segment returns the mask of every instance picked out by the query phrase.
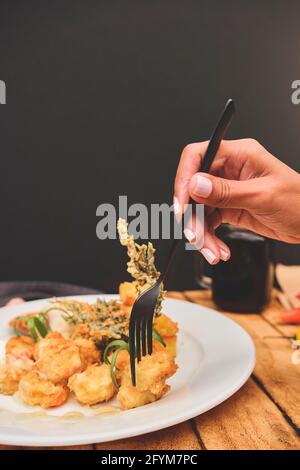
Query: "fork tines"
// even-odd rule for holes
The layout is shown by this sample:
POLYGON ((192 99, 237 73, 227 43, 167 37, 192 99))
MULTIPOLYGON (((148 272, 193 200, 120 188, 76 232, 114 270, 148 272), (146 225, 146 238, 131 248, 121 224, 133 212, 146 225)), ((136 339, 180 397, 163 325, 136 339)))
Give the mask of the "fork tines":
POLYGON ((135 387, 136 384, 136 359, 138 363, 144 355, 152 354, 153 328, 153 322, 154 312, 156 305, 161 282, 158 280, 155 284, 145 291, 141 293, 134 303, 131 314, 129 325, 129 344, 130 362, 132 383, 135 387))

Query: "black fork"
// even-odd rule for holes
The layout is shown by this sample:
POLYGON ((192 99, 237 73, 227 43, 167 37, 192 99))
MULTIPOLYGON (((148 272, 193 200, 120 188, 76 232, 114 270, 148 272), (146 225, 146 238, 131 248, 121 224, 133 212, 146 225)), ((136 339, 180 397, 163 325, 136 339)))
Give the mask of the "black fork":
MULTIPOLYGON (((161 286, 165 279, 174 256, 181 240, 180 238, 173 241, 167 260, 166 265, 164 270, 155 283, 149 288, 141 293, 134 303, 130 317, 129 328, 129 342, 130 362, 132 382, 133 386, 136 386, 135 360, 140 361, 142 356, 148 354, 152 355, 153 329, 153 318, 156 305, 161 286)), ((200 172, 208 172, 214 159, 222 140, 235 112, 235 108, 233 100, 229 99, 226 104, 216 127, 211 137, 206 151, 201 163, 200 168, 200 172)))

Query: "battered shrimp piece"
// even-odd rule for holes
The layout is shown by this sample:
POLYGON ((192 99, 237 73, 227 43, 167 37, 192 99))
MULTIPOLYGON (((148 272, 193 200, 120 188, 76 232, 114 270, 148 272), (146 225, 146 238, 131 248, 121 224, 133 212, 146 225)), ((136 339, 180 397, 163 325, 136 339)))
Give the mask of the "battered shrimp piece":
POLYGON ((59 384, 54 384, 43 376, 36 370, 33 370, 25 375, 20 381, 19 386, 19 390, 20 398, 27 404, 34 406, 40 405, 43 408, 48 408, 62 405, 68 399, 68 391, 66 386, 59 384))
POLYGON ((14 336, 9 339, 6 344, 6 354, 13 354, 17 356, 22 355, 26 356, 31 359, 33 360, 35 343, 33 339, 29 337, 25 336, 19 336, 21 337, 14 336))
MULTIPOLYGON (((121 350, 118 355, 117 358, 115 366, 115 375, 118 382, 120 382, 122 375, 123 372, 126 367, 130 362, 130 358, 129 353, 127 350, 121 350)), ((153 343, 153 352, 161 351, 165 351, 167 349, 159 342, 154 340, 153 343)), ((113 355, 112 353, 109 357, 110 361, 111 361, 113 355)))
POLYGON ((132 386, 130 375, 125 374, 122 379, 122 384, 117 395, 117 399, 123 409, 129 409, 139 407, 157 400, 166 393, 168 392, 170 386, 166 385, 162 391, 160 395, 156 395, 147 390, 142 392, 139 388, 132 386))
POLYGON ((54 332, 49 334, 37 344, 35 353, 37 361, 36 366, 39 372, 45 376, 49 380, 55 384, 66 382, 69 377, 82 369, 82 364, 78 347, 72 340, 66 339, 58 333, 54 332))
POLYGON ((82 365, 82 370, 84 370, 90 365, 95 364, 99 364, 100 362, 100 352, 93 341, 83 338, 77 338, 73 341, 79 349, 79 354, 81 359, 82 365))
POLYGON ((13 395, 18 389, 19 382, 21 378, 22 374, 20 372, 14 371, 9 370, 9 369, 6 365, 2 364, 1 366, 0 364, 0 393, 2 394, 9 395, 13 395))
POLYGON ((19 337, 11 337, 6 344, 5 351, 6 349, 5 364, 0 366, 0 393, 10 395, 14 394, 18 389, 18 385, 21 378, 24 374, 31 370, 34 365, 33 354, 35 342, 31 338, 24 336, 19 337))
POLYGON ((22 375, 24 373, 29 371, 33 368, 34 364, 34 360, 29 358, 25 353, 25 355, 19 354, 20 355, 11 354, 7 354, 5 359, 5 363, 7 368, 13 375, 18 376, 22 375))
POLYGON ((121 386, 117 398, 123 408, 126 409, 134 408, 157 400, 167 393, 170 387, 164 382, 175 373, 177 369, 174 359, 167 351, 163 350, 155 352, 151 355, 144 356, 137 366, 136 371, 136 376, 137 386, 133 388, 131 381, 130 367, 126 366, 121 379, 121 386))
POLYGON ((6 345, 5 365, 1 366, 0 379, 0 393, 8 394, 12 394, 16 392, 18 387, 18 384, 22 376, 33 368, 34 364, 33 356, 34 346, 34 342, 31 338, 23 336, 24 337, 13 337, 9 339, 6 345))
POLYGON ((49 332, 46 337, 35 344, 34 353, 34 357, 36 361, 43 353, 43 350, 49 346, 50 342, 49 340, 51 340, 51 342, 52 346, 57 345, 58 345, 62 342, 60 341, 65 339, 63 335, 61 333, 57 332, 49 332), (56 341, 53 340, 58 340, 56 341))
POLYGON ((94 365, 89 366, 84 372, 73 375, 68 382, 68 386, 74 393, 77 400, 84 405, 91 405, 105 401, 107 401, 112 398, 115 392, 115 388, 111 378, 110 367, 105 364, 100 365, 102 366, 94 365))
POLYGON ((173 357, 165 350, 156 352, 151 355, 143 356, 142 361, 138 364, 137 371, 137 387, 141 390, 149 390, 153 393, 159 395, 164 387, 165 381, 175 373, 178 367, 175 362, 173 357))

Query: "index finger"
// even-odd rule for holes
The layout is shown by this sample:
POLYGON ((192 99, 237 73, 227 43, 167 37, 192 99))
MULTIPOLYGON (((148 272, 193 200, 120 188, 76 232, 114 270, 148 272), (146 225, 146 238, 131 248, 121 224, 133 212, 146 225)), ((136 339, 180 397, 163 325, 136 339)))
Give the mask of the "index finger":
POLYGON ((189 183, 192 176, 198 171, 199 171, 201 160, 204 154, 208 144, 208 141, 203 142, 190 144, 185 147, 182 152, 176 174, 174 188, 174 208, 176 213, 183 213, 184 204, 188 204, 189 200, 189 183))
MULTIPOLYGON (((175 179, 174 190, 174 208, 176 215, 181 215, 184 211, 184 205, 189 203, 189 183, 192 176, 200 170, 201 161, 207 148, 209 141, 205 141, 197 143, 193 143, 186 146, 182 152, 175 179)), ((228 141, 222 140, 215 159, 212 165, 211 171, 213 171, 214 166, 217 164, 216 160, 225 159, 230 155, 231 156, 237 155, 240 146, 239 141, 228 141)))

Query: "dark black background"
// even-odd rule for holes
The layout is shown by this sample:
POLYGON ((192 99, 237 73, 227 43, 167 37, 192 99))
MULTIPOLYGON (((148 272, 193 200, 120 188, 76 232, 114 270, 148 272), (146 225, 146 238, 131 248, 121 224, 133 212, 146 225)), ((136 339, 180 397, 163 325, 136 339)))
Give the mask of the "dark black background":
MULTIPOLYGON (((300 5, 298 1, 185 0, 159 1, 154 0, 118 1, 20 1, 0 0, 0 78, 7 84, 7 104, 0 107, 0 151, 1 161, 0 210, 1 217, 0 280, 57 280, 73 282, 114 291, 124 275, 126 255, 116 241, 99 241, 96 237, 96 207, 102 202, 116 203, 118 195, 127 194, 130 202, 171 202, 173 178, 181 149, 188 142, 207 139, 223 104, 229 96, 234 97, 239 111, 229 134, 231 138, 254 137, 299 172, 300 122, 300 107, 291 103, 291 82, 300 78, 300 5)), ((193 254, 181 252, 177 260, 177 268, 169 283, 170 288, 193 288, 193 254)), ((277 244, 277 258, 289 262, 300 262, 300 247, 277 244)), ((164 241, 156 243, 163 258, 170 243, 164 241)))

